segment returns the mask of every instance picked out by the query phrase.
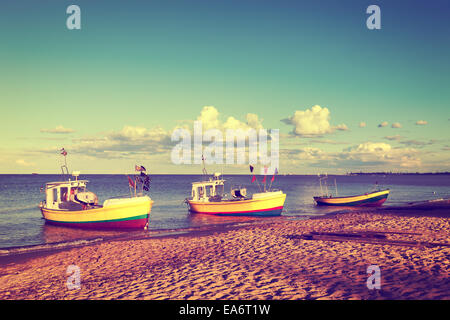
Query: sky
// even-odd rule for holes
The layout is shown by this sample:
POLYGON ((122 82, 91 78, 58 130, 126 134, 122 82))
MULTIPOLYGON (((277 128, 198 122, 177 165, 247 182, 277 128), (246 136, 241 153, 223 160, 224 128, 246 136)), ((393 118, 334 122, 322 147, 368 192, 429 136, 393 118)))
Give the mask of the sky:
MULTIPOLYGON (((195 0, 177 1, 57 1, 5 0, 0 3, 0 173, 58 173, 63 159, 58 150, 67 149, 69 169, 86 173, 125 173, 133 170, 135 164, 143 164, 153 173, 201 173, 199 164, 173 164, 171 153, 176 143, 171 138, 175 128, 191 130, 195 120, 223 131, 230 128, 279 129, 279 172, 300 174, 343 173, 354 171, 374 171, 415 172, 450 171, 450 5, 448 1, 311 1, 195 0), (81 8, 81 30, 68 30, 66 22, 70 15, 65 10, 74 3, 81 8), (367 7, 373 3, 380 7, 381 29, 367 29, 367 7)), ((209 164, 210 169, 233 173, 248 173, 248 164, 209 164)))

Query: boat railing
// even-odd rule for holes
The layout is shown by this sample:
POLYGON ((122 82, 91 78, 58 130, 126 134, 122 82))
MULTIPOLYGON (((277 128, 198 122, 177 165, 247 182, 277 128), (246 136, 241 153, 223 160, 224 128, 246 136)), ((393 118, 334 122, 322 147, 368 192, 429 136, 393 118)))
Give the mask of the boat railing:
MULTIPOLYGON (((128 194, 124 194, 122 195, 118 195, 110 197, 107 198, 109 199, 117 199, 124 198, 128 198, 131 196, 128 194)), ((143 195, 145 194, 141 192, 137 192, 139 193, 136 193, 136 195, 132 196, 132 198, 137 197, 145 196, 143 195)))

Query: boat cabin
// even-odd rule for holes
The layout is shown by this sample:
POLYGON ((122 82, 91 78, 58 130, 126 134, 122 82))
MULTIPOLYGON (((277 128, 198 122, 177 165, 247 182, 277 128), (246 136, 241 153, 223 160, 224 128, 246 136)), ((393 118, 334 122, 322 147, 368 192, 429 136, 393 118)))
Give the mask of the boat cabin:
POLYGON ((204 201, 206 202, 211 201, 220 201, 224 193, 224 186, 225 180, 220 179, 221 173, 215 173, 213 177, 208 180, 210 181, 192 182, 192 201, 204 201))
POLYGON ((98 201, 97 196, 93 193, 86 190, 86 186, 89 180, 78 180, 79 171, 72 174, 75 178, 74 182, 71 180, 59 182, 50 182, 45 184, 45 201, 42 205, 49 209, 64 210, 82 210, 88 205, 96 205, 98 201))

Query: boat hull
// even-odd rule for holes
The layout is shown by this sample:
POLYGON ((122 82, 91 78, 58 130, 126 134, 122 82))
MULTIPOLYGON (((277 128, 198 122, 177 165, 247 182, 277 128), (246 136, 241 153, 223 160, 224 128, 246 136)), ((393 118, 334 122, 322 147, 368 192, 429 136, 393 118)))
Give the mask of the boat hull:
POLYGON ((379 191, 361 195, 344 197, 314 197, 314 199, 318 205, 323 206, 357 206, 374 207, 381 206, 387 199, 389 194, 389 190, 382 190, 384 191, 379 191))
POLYGON ((112 203, 106 206, 91 209, 74 211, 58 210, 41 207, 41 212, 46 222, 53 225, 87 229, 144 229, 148 224, 149 220, 149 216, 153 202, 148 196, 125 199, 126 201, 112 203))
POLYGON ((235 200, 230 201, 210 202, 196 201, 188 200, 189 209, 191 213, 196 213, 216 215, 235 216, 277 216, 281 215, 286 197, 286 194, 281 193, 276 195, 257 199, 235 200))

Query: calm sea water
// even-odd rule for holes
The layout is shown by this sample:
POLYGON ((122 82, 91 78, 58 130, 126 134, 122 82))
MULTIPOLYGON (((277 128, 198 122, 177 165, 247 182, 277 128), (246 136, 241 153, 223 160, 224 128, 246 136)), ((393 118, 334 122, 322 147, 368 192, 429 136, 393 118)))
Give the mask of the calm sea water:
MULTIPOLYGON (((36 245, 58 244, 73 241, 130 235, 130 232, 80 230, 46 225, 38 208, 38 203, 45 198, 40 189, 46 182, 62 180, 60 175, 0 175, 0 248, 36 245)), ((189 214, 183 200, 190 195, 192 181, 201 181, 202 175, 153 175, 149 195, 155 202, 151 212, 149 230, 145 231, 132 231, 132 235, 144 236, 166 230, 174 231, 227 223, 251 223, 265 218, 233 217, 219 217, 189 214)), ((340 196, 364 193, 373 189, 376 181, 381 187, 391 188, 391 193, 385 205, 396 205, 408 202, 442 198, 448 198, 450 194, 450 176, 440 175, 366 175, 362 176, 328 176, 328 190, 335 194, 335 178, 340 196)), ((285 209, 280 219, 304 218, 323 215, 335 210, 342 210, 342 208, 315 207, 312 196, 321 194, 317 176, 277 176, 272 186, 283 190, 287 195, 285 209)), ((101 203, 107 198, 122 195, 130 195, 126 175, 84 175, 79 178, 89 180, 88 188, 97 194, 101 203)), ((232 175, 223 177, 227 180, 227 188, 236 185, 246 186, 249 193, 258 192, 258 185, 250 183, 251 177, 247 175, 232 175)))

